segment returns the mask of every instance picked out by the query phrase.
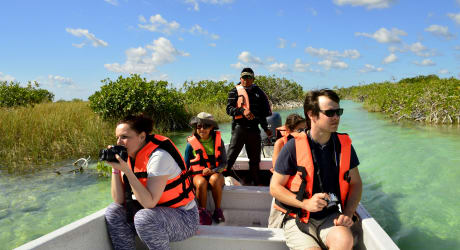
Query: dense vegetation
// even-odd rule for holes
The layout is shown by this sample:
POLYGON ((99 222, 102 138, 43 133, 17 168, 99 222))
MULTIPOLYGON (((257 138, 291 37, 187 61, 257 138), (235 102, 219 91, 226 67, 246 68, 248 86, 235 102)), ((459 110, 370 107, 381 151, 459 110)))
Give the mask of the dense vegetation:
POLYGON ((54 98, 54 94, 44 89, 39 89, 39 84, 36 82, 28 82, 27 87, 22 87, 19 82, 14 82, 0 81, 0 108, 3 107, 9 108, 13 107, 26 106, 32 106, 35 104, 46 102, 51 102, 54 98))
POLYGON ((339 89, 340 96, 345 99, 351 99, 359 102, 363 102, 366 109, 370 111, 382 112, 397 120, 404 119, 412 120, 436 124, 445 124, 460 123, 460 80, 453 78, 442 79, 435 75, 429 75, 403 79, 395 83, 390 82, 376 83, 360 86, 339 89))
MULTIPOLYGON (((0 168, 6 168, 12 172, 26 172, 39 169, 53 162, 91 156, 92 160, 97 158, 99 150, 114 142, 114 122, 125 115, 130 114, 144 113, 152 116, 155 122, 155 133, 163 133, 167 131, 187 128, 189 119, 201 111, 212 113, 218 122, 225 122, 232 119, 225 112, 228 92, 236 83, 223 81, 210 81, 186 82, 180 90, 172 89, 166 81, 148 81, 138 75, 132 75, 128 77, 120 77, 115 80, 104 79, 102 88, 89 97, 89 102, 76 99, 69 101, 59 100, 53 103, 48 103, 53 100, 54 95, 46 90, 38 89, 38 83, 34 87, 30 84, 26 87, 20 87, 18 83, 2 83, 1 88, 0 103, 14 103, 9 100, 15 100, 15 105, 4 105, 0 106, 0 141, 0 168)), ((272 76, 268 77, 261 76, 256 78, 256 83, 265 91, 274 104, 301 98, 303 94, 301 86, 294 82, 272 76), (285 88, 284 92, 278 92, 279 88, 285 88)))
POLYGON ((100 91, 97 91, 89 97, 90 105, 91 109, 103 118, 110 121, 118 120, 129 114, 136 114, 143 113, 150 116, 154 120, 156 128, 162 128, 169 130, 183 129, 187 123, 187 117, 182 96, 180 92, 173 88, 168 88, 168 82, 164 81, 148 81, 138 75, 132 75, 125 78, 121 76, 115 81, 108 79, 103 80, 104 85, 102 86, 100 91))

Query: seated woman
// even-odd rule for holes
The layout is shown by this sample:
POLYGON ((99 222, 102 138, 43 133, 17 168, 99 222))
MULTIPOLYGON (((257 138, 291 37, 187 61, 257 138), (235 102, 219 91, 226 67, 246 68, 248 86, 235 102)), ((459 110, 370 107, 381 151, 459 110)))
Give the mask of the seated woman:
POLYGON ((274 164, 275 165, 278 155, 283 147, 289 139, 289 135, 294 132, 300 132, 305 130, 306 126, 306 121, 304 118, 297 114, 290 114, 286 119, 285 125, 276 129, 276 135, 278 139, 275 143, 273 152, 272 157, 272 163, 274 168, 274 164))
POLYGON ((128 116, 118 122, 115 132, 117 140, 117 144, 126 147, 128 157, 125 162, 117 153, 115 157, 118 162, 108 162, 112 167, 111 193, 114 202, 107 207, 105 217, 108 230, 114 249, 135 249, 135 238, 136 232, 149 249, 169 249, 169 241, 181 241, 194 235, 198 228, 199 216, 193 192, 193 186, 187 178, 184 160, 174 144, 166 137, 159 135, 150 135, 153 129, 153 123, 151 119, 141 116, 128 116))
POLYGON ((227 160, 224 143, 221 137, 220 131, 215 131, 219 127, 210 113, 200 112, 197 116, 192 118, 190 123, 193 128, 193 135, 189 137, 185 152, 185 161, 187 166, 194 172, 193 183, 196 189, 196 195, 199 205, 199 210, 200 224, 204 225, 208 225, 212 224, 212 219, 218 223, 226 221, 220 206, 222 198, 222 191, 225 181, 224 176, 221 174, 225 169, 227 165, 227 160), (211 213, 206 209, 208 184, 211 188, 215 209, 211 220, 211 213))

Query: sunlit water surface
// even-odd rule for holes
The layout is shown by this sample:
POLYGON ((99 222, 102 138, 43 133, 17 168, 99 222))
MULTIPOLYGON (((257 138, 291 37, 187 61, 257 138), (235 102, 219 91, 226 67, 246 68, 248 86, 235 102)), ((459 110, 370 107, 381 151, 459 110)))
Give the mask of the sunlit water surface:
MULTIPOLYGON (((460 249, 460 198, 460 127, 426 127, 411 123, 395 124, 378 114, 365 112, 361 105, 344 100, 341 104, 345 111, 341 119, 339 131, 349 133, 361 163, 359 168, 364 184, 362 203, 388 233, 401 249, 460 249)), ((103 208, 111 202, 109 189, 110 183, 108 178, 98 176, 92 164, 89 170, 82 173, 68 173, 72 168, 70 161, 57 164, 61 174, 57 174, 52 170, 26 176, 13 176, 0 172, 0 249, 11 249, 103 208)), ((191 132, 180 132, 171 137, 183 153, 185 147, 185 138, 191 132)), ((230 124, 221 124, 224 142, 228 143, 230 139, 230 124)), ((290 113, 295 112, 302 114, 302 109, 281 112, 283 119, 290 113)))

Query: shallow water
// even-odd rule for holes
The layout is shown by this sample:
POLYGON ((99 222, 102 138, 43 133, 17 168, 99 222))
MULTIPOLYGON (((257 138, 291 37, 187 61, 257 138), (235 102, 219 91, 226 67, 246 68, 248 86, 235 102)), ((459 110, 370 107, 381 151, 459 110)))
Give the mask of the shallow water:
MULTIPOLYGON (((395 124, 378 114, 365 112, 361 105, 344 100, 341 104, 345 110, 339 130, 350 135, 361 163, 359 168, 364 184, 362 203, 388 233, 401 249, 460 249, 460 217, 456 214, 460 205, 460 182, 456 181, 460 178, 460 127, 426 127, 411 123, 395 124)), ((0 197, 0 249, 11 249, 103 208, 111 202, 109 190, 110 183, 108 178, 99 177, 93 169, 80 173, 67 173, 72 169, 71 162, 59 163, 61 175, 56 174, 51 170, 28 176, 11 176, 0 171, 0 189, 3 193, 0 197)), ((185 148, 185 138, 191 132, 180 132, 170 137, 183 152, 185 148)), ((230 123, 221 126, 224 142, 228 143, 230 139, 230 123)), ((295 112, 302 114, 302 109, 281 112, 283 119, 290 113, 295 112)))

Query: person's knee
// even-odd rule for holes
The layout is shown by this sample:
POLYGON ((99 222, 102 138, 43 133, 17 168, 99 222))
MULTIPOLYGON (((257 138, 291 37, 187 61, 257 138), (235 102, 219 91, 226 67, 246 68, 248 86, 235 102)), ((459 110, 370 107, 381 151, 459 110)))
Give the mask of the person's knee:
POLYGON ((349 228, 342 226, 335 226, 329 233, 327 237, 327 244, 329 248, 336 249, 352 249, 353 245, 353 237, 351 232, 349 228))
POLYGON ((193 181, 196 188, 198 189, 202 189, 206 190, 207 186, 207 184, 208 184, 206 179, 201 176, 196 176, 193 181))
POLYGON ((136 230, 141 231, 147 226, 150 227, 156 227, 161 226, 159 220, 154 219, 154 218, 158 218, 161 216, 157 216, 157 211, 154 209, 141 209, 135 214, 134 219, 134 224, 136 228, 136 230))
POLYGON ((118 218, 120 214, 124 213, 124 209, 123 205, 118 204, 113 202, 107 207, 104 214, 107 221, 108 220, 112 220, 112 218, 118 218))

